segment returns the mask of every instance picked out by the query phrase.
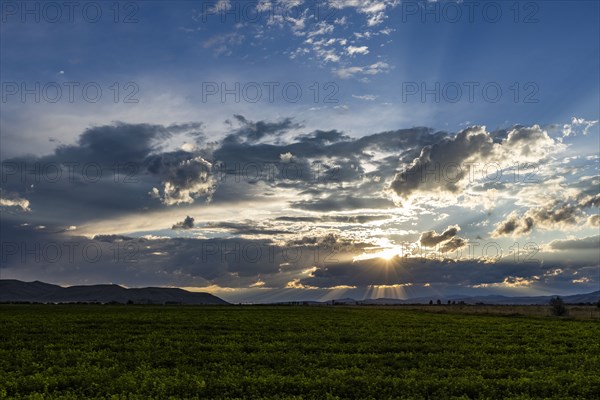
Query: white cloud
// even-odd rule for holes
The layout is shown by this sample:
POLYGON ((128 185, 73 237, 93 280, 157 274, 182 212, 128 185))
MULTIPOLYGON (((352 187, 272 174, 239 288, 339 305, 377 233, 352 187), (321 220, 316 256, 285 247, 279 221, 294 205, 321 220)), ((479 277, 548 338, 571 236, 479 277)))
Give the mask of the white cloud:
POLYGON ((378 62, 367 66, 360 67, 356 66, 336 69, 333 71, 339 78, 343 79, 347 79, 357 75, 376 75, 385 72, 389 71, 390 67, 388 63, 382 62, 378 62))
POLYGON ((364 55, 369 54, 368 46, 351 46, 353 45, 346 47, 346 51, 351 55, 358 54, 362 54, 364 55))
POLYGON ((582 133, 583 135, 587 135, 592 127, 598 124, 599 120, 586 120, 582 118, 572 117, 571 124, 564 124, 562 132, 563 133, 563 137, 574 136, 579 133, 582 133))
POLYGON ((214 7, 210 8, 210 12, 214 13, 217 12, 223 12, 227 11, 231 9, 231 5, 230 0, 218 0, 214 7))
POLYGON ((295 278, 287 283, 285 287, 289 289, 296 289, 313 290, 318 289, 318 287, 302 284, 300 281, 302 280, 299 278, 295 278))
POLYGON ((576 284, 581 283, 586 283, 590 282, 590 279, 586 277, 581 278, 572 280, 572 283, 576 284))
POLYGON ((308 33, 307 36, 310 38, 327 34, 332 33, 334 29, 334 25, 329 24, 324 21, 320 22, 316 24, 316 29, 308 33))
POLYGON ((361 100, 368 101, 372 101, 376 100, 378 96, 369 94, 365 95, 354 95, 353 93, 352 97, 361 100))
POLYGON ((162 203, 169 206, 183 204, 193 204, 196 198, 202 196, 208 196, 208 201, 214 190, 215 183, 209 173, 212 165, 201 157, 197 157, 172 164, 165 164, 164 170, 160 173, 165 175, 163 183, 163 193, 161 194, 159 189, 155 188, 149 193, 151 197, 160 199, 162 203))
MULTIPOLYGON (((499 174, 517 164, 522 165, 527 162, 541 164, 546 157, 561 150, 565 147, 549 137, 546 131, 542 130, 537 124, 531 127, 519 127, 510 130, 506 138, 498 143, 490 132, 483 126, 474 126, 461 131, 454 137, 446 138, 432 146, 423 147, 420 155, 409 164, 404 166, 391 185, 392 189, 406 201, 414 195, 421 200, 431 201, 434 195, 451 203, 457 200, 459 196, 465 194, 466 189, 482 181, 490 181, 489 175, 499 174), (426 172, 439 167, 440 177, 424 178, 426 172)), ((527 171, 519 171, 525 175, 520 179, 538 182, 539 176, 534 174, 527 175, 527 171)), ((473 193, 481 203, 481 192, 473 193)), ((494 189, 492 186, 486 193, 494 189)), ((538 184, 534 188, 539 189, 538 184)))
POLYGON ((280 154, 280 158, 283 163, 289 163, 292 161, 293 157, 292 153, 290 152, 286 152, 288 153, 280 154))
POLYGON ((367 16, 367 22, 369 26, 374 26, 383 22, 387 17, 386 12, 388 8, 393 8, 400 4, 400 0, 329 0, 329 5, 334 8, 340 9, 347 8, 354 8, 358 12, 367 16))
POLYGON ((223 55, 227 56, 232 54, 232 48, 241 44, 244 40, 245 36, 236 32, 229 33, 215 36, 207 40, 203 44, 203 48, 211 48, 216 56, 223 55))
POLYGON ((490 283, 484 283, 471 286, 475 288, 504 287, 509 288, 524 287, 528 287, 540 280, 540 276, 532 276, 531 278, 527 278, 515 276, 506 276, 502 282, 490 283))
POLYGON ((24 211, 31 211, 29 207, 30 205, 29 201, 26 199, 21 198, 17 197, 10 198, 4 198, 0 197, 0 206, 15 207, 19 207, 24 211))

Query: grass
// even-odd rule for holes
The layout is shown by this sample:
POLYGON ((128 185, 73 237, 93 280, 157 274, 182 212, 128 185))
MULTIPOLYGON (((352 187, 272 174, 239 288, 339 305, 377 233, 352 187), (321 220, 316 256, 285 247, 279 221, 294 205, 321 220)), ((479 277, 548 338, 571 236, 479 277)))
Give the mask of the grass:
POLYGON ((192 398, 348 399, 530 399, 534 398, 589 399, 600 394, 600 325, 597 321, 539 317, 518 317, 429 313, 390 307, 246 307, 1 305, 0 310, 0 398, 78 399, 85 398, 142 399, 192 398))

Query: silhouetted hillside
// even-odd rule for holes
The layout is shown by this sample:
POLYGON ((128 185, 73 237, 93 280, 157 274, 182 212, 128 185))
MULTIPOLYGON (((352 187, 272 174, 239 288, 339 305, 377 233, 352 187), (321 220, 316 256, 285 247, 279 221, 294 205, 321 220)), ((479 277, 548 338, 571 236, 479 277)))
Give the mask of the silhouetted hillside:
POLYGON ((223 300, 211 294, 202 292, 191 292, 176 288, 125 288, 118 285, 99 285, 63 287, 37 281, 33 282, 24 282, 16 280, 0 280, 0 302, 31 302, 54 303, 98 302, 103 303, 116 302, 123 303, 132 302, 138 304, 186 304, 205 305, 229 304, 223 300))
MULTIPOLYGON (((529 296, 514 297, 498 295, 474 296, 466 296, 455 295, 446 297, 439 297, 443 305, 450 301, 457 303, 463 302, 466 304, 476 304, 481 303, 491 305, 546 305, 553 296, 529 296)), ((436 304, 438 297, 420 297, 406 299, 384 298, 357 300, 350 298, 336 299, 323 302, 319 301, 305 301, 279 302, 276 304, 300 304, 315 305, 324 304, 347 305, 390 305, 413 304, 427 304, 431 301, 436 304)), ((600 291, 596 291, 591 293, 561 296, 566 304, 597 303, 600 299, 600 291)))
MULTIPOLYGON (((457 296, 441 297, 442 304, 446 304, 448 300, 455 301, 456 303, 463 302, 467 304, 475 304, 477 303, 505 305, 543 305, 548 304, 549 300, 554 296, 524 296, 514 297, 498 295, 488 295, 484 296, 457 296)), ((420 298, 404 299, 387 299, 383 298, 358 301, 362 304, 428 304, 431 299, 435 304, 437 297, 421 297, 420 298)), ((591 293, 561 296, 565 303, 569 304, 588 303, 596 303, 600 298, 600 291, 596 291, 591 293)))

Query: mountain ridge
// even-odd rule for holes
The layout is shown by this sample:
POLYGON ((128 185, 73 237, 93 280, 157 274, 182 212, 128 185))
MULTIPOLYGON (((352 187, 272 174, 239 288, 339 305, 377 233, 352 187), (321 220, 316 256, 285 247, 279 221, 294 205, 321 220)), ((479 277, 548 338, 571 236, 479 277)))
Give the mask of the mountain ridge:
POLYGON ((142 288, 126 288, 116 284, 78 285, 64 287, 37 281, 27 282, 11 279, 0 280, 0 302, 26 302, 49 303, 66 303, 89 302, 109 303, 113 302, 141 304, 179 304, 202 305, 225 305, 229 303, 218 297, 206 292, 191 292, 177 288, 146 287, 142 288))
POLYGON ((466 304, 474 304, 481 303, 489 305, 547 305, 550 299, 557 296, 561 297, 566 304, 597 303, 600 299, 600 290, 592 292, 564 296, 558 295, 536 296, 515 296, 493 295, 465 296, 453 295, 442 297, 423 297, 404 299, 383 298, 359 300, 351 299, 345 299, 333 300, 321 303, 354 304, 377 305, 423 304, 428 304, 430 300, 435 304, 439 298, 443 305, 450 301, 458 303, 462 301, 466 304))
MULTIPOLYGON (((225 305, 230 303, 218 297, 206 292, 192 292, 177 288, 152 287, 136 288, 128 288, 115 284, 79 285, 65 287, 39 281, 26 282, 13 279, 0 279, 0 302, 72 303, 83 302, 116 303, 153 304, 225 305)), ((541 305, 548 304, 549 300, 557 295, 539 296, 508 296, 492 295, 467 296, 453 295, 438 297, 443 305, 452 300, 457 303, 474 304, 481 303, 491 305, 541 305)), ((270 304, 353 304, 376 305, 427 304, 432 301, 436 304, 438 296, 403 299, 383 298, 356 300, 352 298, 336 299, 328 301, 290 301, 276 302, 270 304)), ((560 296, 567 304, 595 303, 600 300, 600 290, 594 292, 560 296)))

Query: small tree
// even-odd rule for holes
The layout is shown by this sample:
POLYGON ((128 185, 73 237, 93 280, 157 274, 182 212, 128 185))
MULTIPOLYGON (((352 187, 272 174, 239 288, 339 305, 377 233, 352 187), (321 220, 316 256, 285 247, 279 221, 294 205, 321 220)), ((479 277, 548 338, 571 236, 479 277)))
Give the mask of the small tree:
POLYGON ((437 299, 437 303, 436 301, 437 305, 441 305, 442 303, 440 299, 437 299))
POLYGON ((551 299, 549 303, 551 307, 552 314, 556 316, 562 316, 567 314, 567 310, 564 303, 563 299, 558 296, 551 298, 551 299))
POLYGON ((433 305, 433 300, 430 300, 429 303, 429 305, 433 305))

